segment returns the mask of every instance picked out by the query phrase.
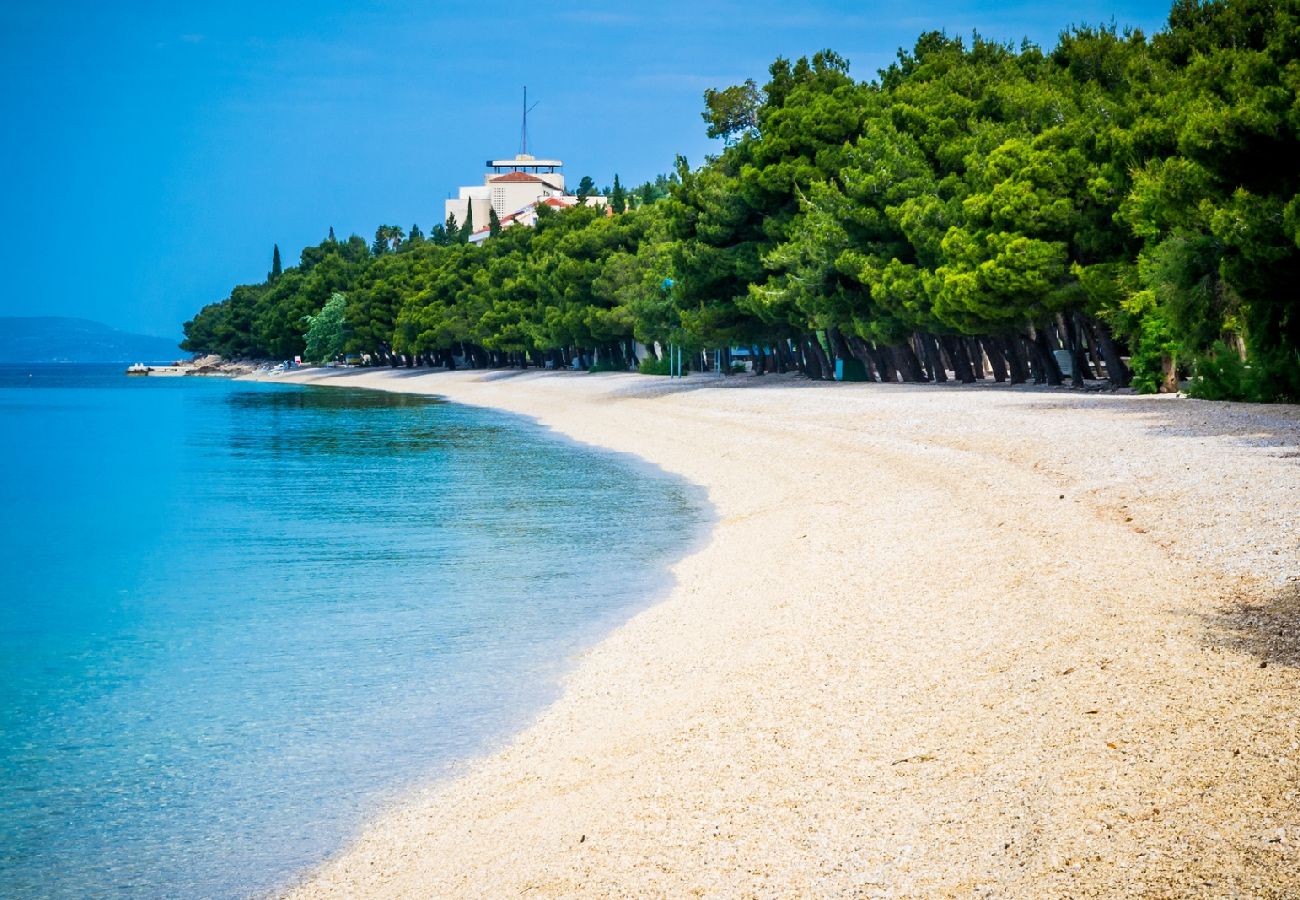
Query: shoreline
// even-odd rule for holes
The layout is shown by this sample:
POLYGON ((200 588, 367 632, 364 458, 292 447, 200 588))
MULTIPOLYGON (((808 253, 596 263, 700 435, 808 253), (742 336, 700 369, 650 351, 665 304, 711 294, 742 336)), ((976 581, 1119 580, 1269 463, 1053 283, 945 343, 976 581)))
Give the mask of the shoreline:
POLYGON ((578 659, 557 701, 503 749, 369 823, 353 843, 306 877, 290 896, 661 894, 1220 894, 1284 895, 1300 890, 1300 752, 1295 748, 1300 664, 1300 552, 1294 527, 1300 506, 1300 419, 1295 410, 1101 394, 831 385, 774 376, 677 382, 640 376, 496 371, 306 370, 266 380, 427 393, 524 415, 572 439, 635 455, 705 488, 717 518, 705 541, 673 568, 674 589, 578 659))

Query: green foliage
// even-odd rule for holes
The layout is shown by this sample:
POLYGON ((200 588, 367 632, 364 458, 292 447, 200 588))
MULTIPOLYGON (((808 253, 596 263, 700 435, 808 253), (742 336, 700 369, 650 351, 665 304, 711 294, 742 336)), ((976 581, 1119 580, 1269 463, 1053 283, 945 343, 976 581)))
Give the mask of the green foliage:
MULTIPOLYGON (((904 364, 913 350, 964 335, 1039 353, 1054 347, 1046 337, 1093 326, 1117 356, 1127 350, 1138 390, 1168 389, 1185 375, 1200 396, 1295 400, 1300 396, 1300 306, 1294 299, 1300 268, 1300 10, 1293 0, 1176 0, 1168 29, 1152 38, 1115 28, 1070 28, 1050 50, 925 33, 873 82, 854 81, 846 60, 829 50, 802 59, 775 59, 761 88, 754 80, 705 92, 703 116, 710 136, 724 139, 722 151, 694 170, 680 158, 671 173, 628 190, 615 175, 608 218, 585 204, 561 213, 539 208, 536 229, 505 228, 490 214, 491 242, 467 246, 474 224, 449 218, 427 235, 382 225, 370 245, 356 236, 303 249, 300 263, 204 308, 186 326, 186 348, 235 356, 288 355, 304 346, 299 324, 337 292, 348 293, 348 350, 380 356, 445 352, 517 363, 547 353, 615 360, 630 339, 695 346, 758 345, 845 356, 845 342, 904 364)), ((597 187, 584 176, 576 192, 584 201, 597 187)))
POLYGON ((711 138, 722 138, 729 144, 738 137, 754 133, 758 126, 757 114, 760 104, 760 96, 756 83, 750 78, 741 85, 729 87, 721 90, 707 89, 704 95, 706 110, 701 116, 708 125, 707 136, 711 138))
POLYGON ((668 376, 673 374, 671 360, 666 356, 659 359, 652 357, 647 357, 639 361, 638 371, 642 374, 647 375, 668 376))
POLYGON ((617 172, 614 177, 614 183, 609 195, 610 198, 609 203, 611 210, 615 213, 622 213, 626 211, 628 204, 626 191, 620 182, 617 172))
POLYGON ((305 346, 304 355, 308 360, 322 363, 333 359, 343 353, 347 335, 346 310, 346 299, 342 293, 335 292, 330 297, 319 314, 305 316, 304 321, 308 327, 305 337, 305 346))
POLYGON ((375 237, 370 249, 374 256, 381 256, 387 253, 394 252, 400 247, 405 236, 404 231, 399 226, 387 225, 382 225, 376 231, 375 237))
POLYGON ((466 218, 464 223, 461 227, 458 240, 462 243, 467 243, 474 230, 472 201, 466 204, 466 218))

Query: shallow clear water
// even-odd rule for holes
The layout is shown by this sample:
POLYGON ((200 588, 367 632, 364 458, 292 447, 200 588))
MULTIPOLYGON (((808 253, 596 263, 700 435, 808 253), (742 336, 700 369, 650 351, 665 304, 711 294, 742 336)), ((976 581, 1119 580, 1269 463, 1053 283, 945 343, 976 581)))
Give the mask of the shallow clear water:
POLYGON ((329 853, 400 789, 500 742, 556 693, 556 680, 573 654, 651 598, 702 522, 704 503, 689 486, 652 469, 557 439, 522 420, 420 397, 188 378, 126 378, 117 367, 0 367, 0 750, 0 896, 238 896, 271 889, 329 853))

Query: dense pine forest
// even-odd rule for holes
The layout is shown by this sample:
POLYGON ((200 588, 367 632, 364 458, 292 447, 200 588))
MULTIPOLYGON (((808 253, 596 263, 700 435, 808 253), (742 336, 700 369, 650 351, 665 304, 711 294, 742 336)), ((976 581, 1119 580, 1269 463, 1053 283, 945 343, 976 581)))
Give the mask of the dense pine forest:
POLYGON ((870 83, 855 81, 835 52, 772 63, 766 80, 705 92, 705 127, 725 148, 696 169, 679 157, 672 175, 634 189, 615 184, 608 213, 586 206, 540 213, 536 226, 499 229, 483 244, 468 244, 469 229, 449 220, 428 233, 382 225, 373 238, 328 239, 302 251, 298 265, 281 270, 278 251, 266 281, 238 287, 185 324, 185 349, 234 357, 286 358, 304 352, 310 327, 314 356, 354 353, 373 364, 505 366, 584 365, 664 371, 657 346, 684 345, 691 366, 727 365, 730 348, 747 348, 757 373, 798 370, 813 378, 831 378, 838 359, 881 381, 1062 381, 1063 367, 1076 382, 1101 381, 1155 392, 1179 387, 1209 398, 1300 401, 1300 0, 1178 0, 1165 30, 1153 37, 1113 27, 1069 29, 1051 50, 927 33, 870 83), (651 359, 635 359, 635 341, 650 347, 651 359))

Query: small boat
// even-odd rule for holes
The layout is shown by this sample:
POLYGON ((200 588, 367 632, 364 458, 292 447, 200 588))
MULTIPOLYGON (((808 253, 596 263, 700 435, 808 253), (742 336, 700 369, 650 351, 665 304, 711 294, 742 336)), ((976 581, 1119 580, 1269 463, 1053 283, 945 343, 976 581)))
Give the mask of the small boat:
POLYGON ((128 376, 137 375, 148 375, 152 369, 142 363, 136 363, 127 368, 126 373, 128 376))

